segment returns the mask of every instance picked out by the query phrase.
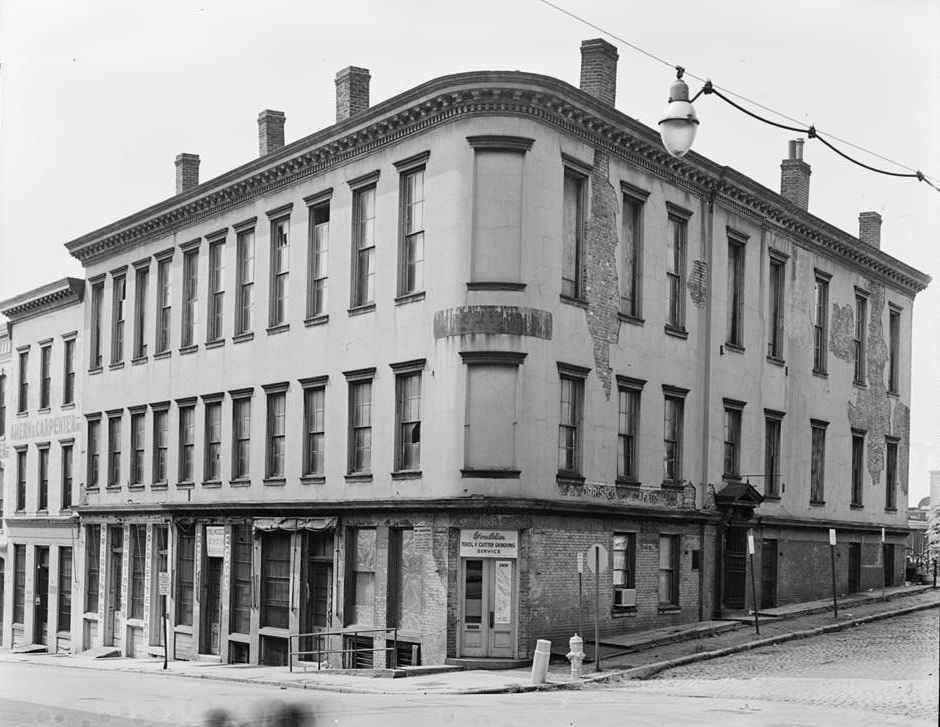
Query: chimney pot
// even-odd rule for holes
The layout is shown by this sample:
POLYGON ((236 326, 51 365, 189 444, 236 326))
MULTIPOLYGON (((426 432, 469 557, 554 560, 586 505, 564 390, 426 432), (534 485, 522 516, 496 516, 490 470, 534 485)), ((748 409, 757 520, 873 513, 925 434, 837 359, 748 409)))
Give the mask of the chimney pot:
POLYGON ((808 210, 809 185, 811 172, 810 166, 804 161, 802 156, 804 140, 797 139, 789 141, 788 150, 788 158, 783 160, 781 164, 781 195, 788 200, 803 210, 808 210))
POLYGON ((259 156, 264 156, 284 147, 284 126, 286 119, 284 112, 273 110, 264 110, 258 115, 259 138, 259 156))
POLYGON ((882 217, 878 212, 872 211, 868 211, 859 213, 859 240, 864 243, 873 247, 880 249, 880 236, 882 221, 882 217))
POLYGON ((580 89, 588 93, 611 106, 615 106, 617 66, 619 55, 616 47, 603 39, 589 39, 581 42, 581 64, 580 89))
POLYGON ((371 76, 368 69, 350 66, 338 72, 335 78, 336 92, 336 123, 340 122, 368 109, 370 104, 369 93, 369 88, 371 76))
POLYGON ((199 169, 200 159, 197 154, 182 153, 177 155, 175 160, 176 172, 176 193, 179 194, 199 185, 199 169))

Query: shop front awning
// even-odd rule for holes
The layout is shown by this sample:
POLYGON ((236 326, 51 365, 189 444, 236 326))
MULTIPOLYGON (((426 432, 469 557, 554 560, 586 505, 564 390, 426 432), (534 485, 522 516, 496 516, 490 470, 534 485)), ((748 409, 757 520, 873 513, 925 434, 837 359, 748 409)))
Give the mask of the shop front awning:
POLYGON ((280 531, 299 531, 303 530, 319 532, 336 529, 337 516, 328 516, 324 517, 312 517, 254 518, 252 527, 257 531, 263 532, 280 531))

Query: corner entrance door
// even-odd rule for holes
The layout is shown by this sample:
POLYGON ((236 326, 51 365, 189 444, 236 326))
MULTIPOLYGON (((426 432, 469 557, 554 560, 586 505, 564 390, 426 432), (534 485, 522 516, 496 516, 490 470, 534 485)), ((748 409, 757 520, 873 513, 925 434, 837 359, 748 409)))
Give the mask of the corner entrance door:
POLYGON ((467 657, 511 658, 513 654, 514 610, 514 560, 484 559, 469 559, 462 560, 463 600, 463 610, 461 655, 467 657))
POLYGON ((204 584, 205 592, 205 611, 201 611, 202 635, 202 644, 200 652, 204 654, 220 655, 221 595, 221 587, 223 558, 217 557, 206 557, 206 572, 204 584))
POLYGON ((122 645, 122 571, 123 549, 123 529, 119 526, 109 526, 108 540, 109 546, 107 596, 105 623, 104 644, 120 649, 122 645))
POLYGON ((33 643, 40 644, 47 644, 49 574, 49 547, 38 546, 35 552, 36 561, 34 587, 34 626, 33 643))

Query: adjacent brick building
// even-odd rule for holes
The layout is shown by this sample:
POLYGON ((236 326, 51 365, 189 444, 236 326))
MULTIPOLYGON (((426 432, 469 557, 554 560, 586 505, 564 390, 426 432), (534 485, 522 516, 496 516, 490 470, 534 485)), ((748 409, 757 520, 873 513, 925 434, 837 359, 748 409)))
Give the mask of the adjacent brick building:
POLYGON ((828 531, 836 528, 839 589, 858 590, 902 577, 905 533, 912 304, 928 277, 879 250, 880 227, 866 217, 864 242, 809 214, 809 170, 796 143, 782 169, 782 195, 693 152, 679 161, 664 153, 656 132, 614 109, 617 50, 597 39, 583 45, 582 90, 543 75, 478 71, 439 78, 372 106, 366 69, 349 68, 337 75, 337 123, 287 144, 283 113, 267 110, 259 116, 259 159, 199 184, 197 156, 180 155, 177 195, 67 244, 85 268, 83 413, 87 440, 81 499, 82 648, 109 644, 132 656, 163 648, 162 613, 166 613, 172 658, 284 664, 302 632, 335 634, 300 642, 301 650, 359 648, 345 660, 386 664, 395 637, 398 662, 526 658, 539 637, 564 647, 592 600, 578 601, 579 560, 596 544, 600 570, 603 635, 705 619, 750 607, 745 582, 747 531, 754 533, 761 605, 827 595, 828 531))

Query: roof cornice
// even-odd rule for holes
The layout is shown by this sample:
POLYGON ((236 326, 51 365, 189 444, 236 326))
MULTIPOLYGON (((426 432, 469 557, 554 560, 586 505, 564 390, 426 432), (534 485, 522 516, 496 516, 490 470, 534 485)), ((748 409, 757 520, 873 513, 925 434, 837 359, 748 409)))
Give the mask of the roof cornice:
POLYGON ((412 136, 462 118, 491 115, 522 116, 556 127, 696 195, 762 220, 829 255, 847 259, 873 277, 913 295, 926 287, 930 277, 797 207, 777 193, 734 170, 692 152, 680 160, 669 156, 661 146, 657 132, 571 85, 550 77, 522 72, 472 72, 441 77, 404 92, 346 120, 294 142, 205 183, 67 243, 69 252, 87 266, 119 252, 188 226, 412 136))
POLYGON ((84 294, 85 280, 67 277, 23 293, 8 300, 0 302, 0 311, 13 323, 46 313, 73 304, 81 303, 84 294))

